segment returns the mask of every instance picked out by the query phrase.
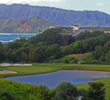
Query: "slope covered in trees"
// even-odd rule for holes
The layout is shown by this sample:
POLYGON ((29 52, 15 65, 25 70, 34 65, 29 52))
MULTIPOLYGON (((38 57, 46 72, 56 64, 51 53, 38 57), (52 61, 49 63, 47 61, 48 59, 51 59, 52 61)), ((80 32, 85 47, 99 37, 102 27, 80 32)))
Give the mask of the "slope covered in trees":
MULTIPOLYGON (((90 58, 86 60, 90 60, 88 63, 102 63, 109 64, 110 56, 109 58, 110 52, 110 47, 109 43, 110 39, 110 35, 109 33, 104 34, 104 32, 100 31, 89 32, 87 31, 83 32, 79 35, 75 37, 73 37, 70 35, 63 35, 59 33, 61 33, 63 29, 67 29, 68 30, 69 28, 51 28, 38 35, 27 40, 25 38, 21 38, 21 40, 17 40, 14 42, 6 44, 0 44, 0 61, 3 62, 40 62, 38 63, 47 62, 56 62, 58 58, 60 63, 61 62, 64 60, 64 62, 67 62, 67 60, 73 60, 73 62, 72 61, 68 61, 69 64, 69 62, 73 63, 76 63, 77 60, 74 58, 70 59, 66 58, 60 59, 60 58, 65 56, 69 54, 81 54, 88 52, 93 52, 90 54, 92 55, 88 57, 90 58), (93 60, 95 62, 90 62, 93 60)), ((86 61, 85 59, 82 63, 86 63, 86 61)))

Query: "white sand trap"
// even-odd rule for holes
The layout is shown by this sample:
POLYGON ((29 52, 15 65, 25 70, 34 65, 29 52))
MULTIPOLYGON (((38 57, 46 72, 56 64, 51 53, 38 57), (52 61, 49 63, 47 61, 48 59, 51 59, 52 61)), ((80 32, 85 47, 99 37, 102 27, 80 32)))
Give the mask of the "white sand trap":
POLYGON ((32 64, 11 64, 7 63, 4 63, 0 64, 0 66, 5 66, 3 67, 10 66, 32 66, 32 64))
POLYGON ((0 64, 0 66, 11 66, 11 64, 7 63, 4 63, 0 64))
POLYGON ((32 64, 12 64, 12 66, 32 66, 32 64))
POLYGON ((17 72, 5 70, 1 71, 0 70, 0 74, 9 74, 14 73, 12 74, 16 73, 17 73, 17 72))

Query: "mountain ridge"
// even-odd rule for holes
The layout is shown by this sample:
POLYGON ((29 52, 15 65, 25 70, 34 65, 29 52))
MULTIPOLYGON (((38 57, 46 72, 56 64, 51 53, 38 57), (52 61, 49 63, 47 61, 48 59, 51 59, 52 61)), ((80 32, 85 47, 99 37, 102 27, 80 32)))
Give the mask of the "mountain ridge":
POLYGON ((52 23, 53 23, 64 26, 70 26, 74 24, 76 24, 82 26, 89 27, 87 26, 92 27, 97 27, 95 26, 104 27, 109 27, 110 25, 110 15, 103 12, 97 11, 83 11, 67 10, 59 8, 52 7, 38 6, 31 6, 27 4, 23 5, 24 4, 14 4, 10 5, 0 4, 0 17, 7 17, 5 18, 15 19, 26 18, 30 17, 37 16, 52 23))

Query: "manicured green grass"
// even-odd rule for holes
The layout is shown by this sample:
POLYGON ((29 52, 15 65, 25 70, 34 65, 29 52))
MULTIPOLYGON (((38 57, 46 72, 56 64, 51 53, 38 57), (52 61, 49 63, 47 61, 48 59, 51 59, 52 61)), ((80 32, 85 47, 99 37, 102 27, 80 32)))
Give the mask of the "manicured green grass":
POLYGON ((0 67, 1 70, 8 70, 15 71, 18 73, 16 74, 1 75, 0 76, 1 77, 11 76, 16 75, 14 76, 20 75, 33 74, 37 74, 44 73, 53 72, 59 70, 89 70, 104 71, 110 71, 110 65, 91 65, 87 64, 89 65, 83 64, 69 64, 55 63, 40 63, 42 64, 38 63, 36 63, 31 66, 16 66, 4 67, 0 67))
POLYGON ((8 70, 13 70, 17 72, 24 73, 38 73, 36 72, 40 73, 38 72, 43 72, 51 70, 51 68, 49 67, 9 67, 8 70))
POLYGON ((37 64, 33 64, 32 66, 14 66, 4 67, 0 67, 0 70, 8 70, 15 71, 18 73, 16 74, 10 74, 4 75, 0 75, 0 77, 14 76, 22 75, 26 75, 29 74, 27 75, 32 74, 37 74, 44 73, 53 72, 61 69, 63 67, 61 66, 66 64, 48 64, 42 63, 43 64, 35 63, 37 64))

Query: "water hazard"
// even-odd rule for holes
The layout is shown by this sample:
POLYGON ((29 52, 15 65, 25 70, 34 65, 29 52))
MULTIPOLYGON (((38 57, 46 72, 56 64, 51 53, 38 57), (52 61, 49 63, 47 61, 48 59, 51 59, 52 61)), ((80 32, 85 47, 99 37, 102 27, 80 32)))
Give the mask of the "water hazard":
POLYGON ((55 72, 45 74, 31 75, 21 76, 9 77, 5 78, 11 80, 16 81, 22 83, 35 84, 39 85, 37 84, 45 85, 50 88, 54 88, 62 81, 71 82, 73 84, 82 84, 93 81, 94 80, 105 78, 110 77, 110 72, 106 72, 94 71, 86 71, 76 70, 78 71, 74 70, 70 71, 71 70, 66 71, 63 70, 55 72))

